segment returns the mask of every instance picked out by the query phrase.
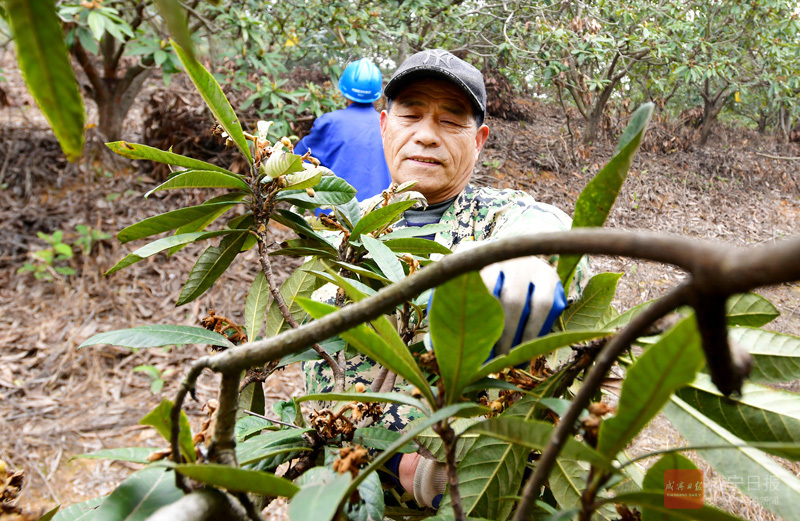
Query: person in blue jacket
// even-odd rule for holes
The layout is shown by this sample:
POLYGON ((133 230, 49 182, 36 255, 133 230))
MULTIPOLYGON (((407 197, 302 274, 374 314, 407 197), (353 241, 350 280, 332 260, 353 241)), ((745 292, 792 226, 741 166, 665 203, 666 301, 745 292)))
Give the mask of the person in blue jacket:
POLYGON ((299 141, 293 150, 295 154, 302 155, 308 151, 326 167, 345 180, 357 190, 356 198, 360 201, 367 199, 380 193, 390 185, 391 179, 384 155, 379 122, 380 116, 372 104, 382 96, 382 74, 375 64, 365 58, 348 64, 337 85, 347 101, 347 107, 321 116, 316 119, 309 134, 299 141))

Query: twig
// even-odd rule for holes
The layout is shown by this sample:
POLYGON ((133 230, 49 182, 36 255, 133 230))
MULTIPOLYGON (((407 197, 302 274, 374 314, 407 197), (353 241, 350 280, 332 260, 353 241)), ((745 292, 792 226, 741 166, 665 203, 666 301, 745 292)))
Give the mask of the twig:
POLYGON ((768 154, 757 152, 754 154, 756 155, 777 160, 796 161, 800 160, 800 157, 786 156, 779 156, 768 154))
POLYGON ((249 410, 244 409, 241 411, 245 414, 259 418, 270 422, 276 424, 296 429, 300 428, 295 425, 277 420, 269 418, 263 415, 254 412, 249 410))
POLYGON ((528 519, 529 512, 539 495, 539 491, 546 480, 567 438, 571 436, 580 413, 587 407, 612 366, 620 355, 655 321, 689 300, 690 292, 690 284, 683 284, 664 297, 657 300, 640 314, 633 318, 629 324, 612 339, 600 353, 596 360, 596 364, 590 371, 568 410, 561 419, 547 446, 542 452, 534 473, 524 486, 521 500, 512 521, 523 521, 528 519))

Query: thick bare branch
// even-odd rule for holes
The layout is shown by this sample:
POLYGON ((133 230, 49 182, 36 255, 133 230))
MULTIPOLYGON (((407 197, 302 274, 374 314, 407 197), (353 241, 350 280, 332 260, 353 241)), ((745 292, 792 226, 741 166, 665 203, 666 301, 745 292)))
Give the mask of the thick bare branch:
POLYGON ((244 509, 232 496, 214 488, 206 488, 195 491, 168 505, 158 510, 149 517, 147 521, 213 521, 221 519, 233 521, 248 521, 249 519, 244 509))

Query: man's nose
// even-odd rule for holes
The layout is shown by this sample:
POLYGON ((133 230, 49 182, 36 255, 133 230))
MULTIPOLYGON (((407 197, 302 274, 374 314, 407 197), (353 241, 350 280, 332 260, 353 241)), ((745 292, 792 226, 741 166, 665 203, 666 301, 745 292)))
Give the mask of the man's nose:
POLYGON ((416 142, 424 146, 439 146, 440 141, 437 129, 431 118, 425 118, 420 121, 415 134, 415 138, 416 142))

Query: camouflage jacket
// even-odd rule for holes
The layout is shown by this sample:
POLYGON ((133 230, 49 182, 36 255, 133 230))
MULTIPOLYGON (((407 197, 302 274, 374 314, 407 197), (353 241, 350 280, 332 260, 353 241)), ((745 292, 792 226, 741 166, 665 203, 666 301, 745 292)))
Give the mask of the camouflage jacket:
MULTIPOLYGON (((568 215, 554 206, 538 202, 525 192, 507 189, 481 188, 468 185, 441 217, 440 224, 450 224, 449 228, 436 234, 435 241, 451 249, 466 240, 482 241, 526 234, 570 230, 572 220, 568 215)), ((368 389, 380 370, 379 364, 365 356, 358 354, 347 360, 345 389, 349 390, 357 383, 363 383, 368 389)), ((325 361, 305 362, 303 369, 307 394, 329 392, 334 388, 332 374, 325 361)), ((420 412, 409 407, 384 404, 384 415, 377 424, 395 430, 402 430, 407 423, 422 416, 420 412)), ((577 296, 585 284, 585 262, 577 269, 570 297, 577 296)), ((399 377, 394 392, 409 392, 408 383, 399 377)), ((402 219, 391 228, 398 229, 406 225, 402 219)), ((318 402, 314 405, 318 408, 331 406, 324 402, 318 402)), ((558 257, 551 257, 548 261, 553 265, 558 257)), ((366 200, 361 207, 368 206, 372 200, 366 200)))

